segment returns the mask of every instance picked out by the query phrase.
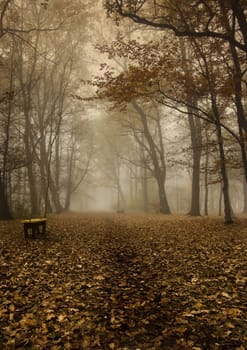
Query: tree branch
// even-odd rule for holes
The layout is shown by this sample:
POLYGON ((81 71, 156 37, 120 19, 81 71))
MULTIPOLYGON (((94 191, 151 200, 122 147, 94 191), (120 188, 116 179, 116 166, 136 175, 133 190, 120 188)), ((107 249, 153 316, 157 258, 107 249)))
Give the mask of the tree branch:
MULTIPOLYGON (((155 17, 150 19, 146 17, 138 15, 137 11, 133 12, 124 9, 124 5, 120 1, 114 1, 115 7, 112 6, 111 11, 107 12, 113 12, 118 13, 121 17, 130 19, 136 23, 141 24, 155 28, 163 30, 170 30, 178 37, 192 37, 199 38, 208 37, 221 39, 230 43, 237 47, 242 51, 247 52, 247 45, 240 42, 235 39, 234 36, 230 36, 226 33, 222 33, 214 31, 210 31, 208 28, 211 21, 212 21, 212 13, 207 23, 206 29, 199 31, 194 30, 190 29, 180 30, 174 25, 165 21, 165 17, 155 17)), ((106 1, 106 9, 109 2, 110 1, 106 1)))

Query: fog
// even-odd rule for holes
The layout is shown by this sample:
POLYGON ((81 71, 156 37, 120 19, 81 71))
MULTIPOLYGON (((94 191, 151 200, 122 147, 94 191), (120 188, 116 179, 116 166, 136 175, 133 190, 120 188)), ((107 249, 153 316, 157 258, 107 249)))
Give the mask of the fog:
MULTIPOLYGON (((144 27, 128 19, 120 20, 117 26, 113 18, 107 17, 100 2, 74 2, 69 6, 66 1, 52 1, 39 4, 35 2, 26 7, 21 3, 7 5, 3 30, 1 37, 1 129, 2 139, 1 166, 2 216, 8 216, 10 212, 16 217, 43 215, 55 212, 80 211, 147 212, 151 213, 205 215, 213 214, 220 215, 224 213, 247 211, 245 148, 241 142, 236 114, 236 106, 246 107, 243 100, 236 105, 234 89, 227 85, 229 81, 226 64, 221 54, 205 41, 205 52, 168 32, 148 26, 144 27), (17 35, 8 35, 8 26, 16 28, 17 35), (23 13, 20 17, 13 18, 14 13, 23 13)), ((240 67, 244 71, 245 65, 239 52, 240 67)), ((230 55, 226 46, 222 44, 222 49, 230 55)))

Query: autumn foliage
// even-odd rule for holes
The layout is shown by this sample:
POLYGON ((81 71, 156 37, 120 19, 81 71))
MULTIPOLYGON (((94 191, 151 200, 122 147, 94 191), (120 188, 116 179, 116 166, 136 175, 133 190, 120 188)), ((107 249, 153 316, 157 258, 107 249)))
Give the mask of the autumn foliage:
POLYGON ((1 222, 0 247, 1 251, 0 320, 0 341, 2 349, 120 349, 130 350, 135 349, 175 349, 180 350, 197 349, 245 349, 247 344, 246 294, 247 272, 246 250, 247 246, 246 232, 247 222, 243 219, 227 229, 220 219, 165 217, 161 215, 144 215, 85 214, 83 215, 64 215, 50 218, 48 222, 48 236, 46 240, 38 239, 24 240, 20 223, 1 222))

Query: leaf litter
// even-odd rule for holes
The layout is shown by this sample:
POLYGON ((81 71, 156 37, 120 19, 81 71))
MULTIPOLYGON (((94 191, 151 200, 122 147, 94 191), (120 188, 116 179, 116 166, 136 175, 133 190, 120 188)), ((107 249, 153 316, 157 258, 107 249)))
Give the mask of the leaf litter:
POLYGON ((0 260, 1 264, 0 307, 0 339, 1 349, 97 349, 128 350, 185 349, 242 350, 247 349, 247 223, 243 218, 231 226, 225 226, 219 218, 187 218, 157 215, 92 214, 64 214, 59 216, 51 216, 48 221, 48 233, 45 239, 24 239, 21 224, 17 222, 0 222, 0 260))

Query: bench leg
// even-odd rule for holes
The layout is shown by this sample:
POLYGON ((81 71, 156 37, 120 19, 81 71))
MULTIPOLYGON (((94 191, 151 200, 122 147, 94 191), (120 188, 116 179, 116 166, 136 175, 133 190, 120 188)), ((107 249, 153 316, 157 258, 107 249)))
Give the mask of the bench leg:
POLYGON ((24 236, 26 239, 29 235, 29 229, 31 232, 31 237, 35 238, 35 235, 43 234, 44 236, 46 233, 46 221, 39 223, 24 223, 24 236))
POLYGON ((27 238, 28 236, 28 229, 27 225, 24 224, 24 238, 27 238))
POLYGON ((44 234, 45 236, 46 233, 46 222, 43 223, 42 223, 38 226, 41 228, 41 232, 39 230, 38 233, 40 233, 44 234))

